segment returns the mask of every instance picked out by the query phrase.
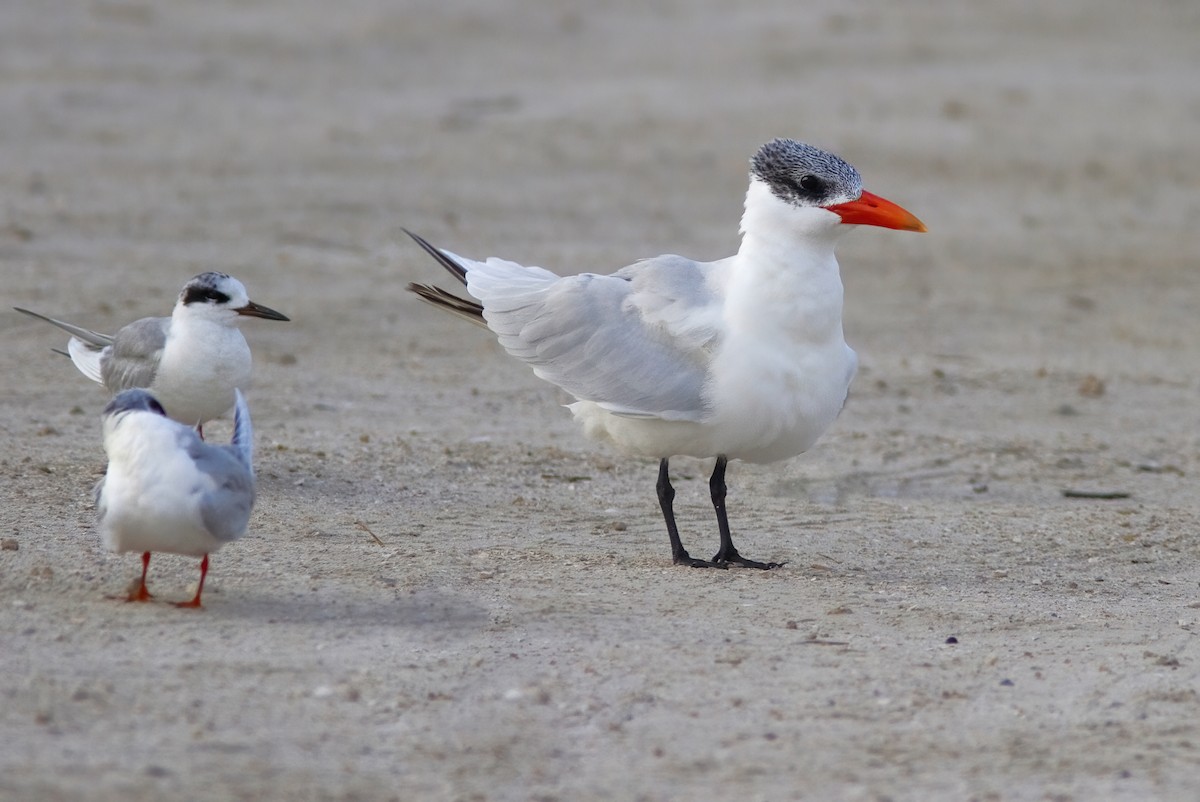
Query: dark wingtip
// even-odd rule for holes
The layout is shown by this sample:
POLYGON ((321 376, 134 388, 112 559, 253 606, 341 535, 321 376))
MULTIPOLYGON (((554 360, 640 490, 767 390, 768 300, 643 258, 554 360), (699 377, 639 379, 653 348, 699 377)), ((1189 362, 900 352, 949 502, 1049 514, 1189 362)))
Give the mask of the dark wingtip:
POLYGON ((13 306, 13 310, 36 319, 43 320, 48 320, 45 316, 25 308, 13 306))
POLYGON ((444 268, 463 284, 466 285, 466 270, 460 264, 422 237, 407 229, 402 227, 403 231, 444 268))
POLYGON ((483 314, 483 307, 475 301, 459 297, 436 286, 416 283, 409 283, 406 289, 415 294, 422 300, 434 306, 462 317, 481 326, 486 326, 483 314))

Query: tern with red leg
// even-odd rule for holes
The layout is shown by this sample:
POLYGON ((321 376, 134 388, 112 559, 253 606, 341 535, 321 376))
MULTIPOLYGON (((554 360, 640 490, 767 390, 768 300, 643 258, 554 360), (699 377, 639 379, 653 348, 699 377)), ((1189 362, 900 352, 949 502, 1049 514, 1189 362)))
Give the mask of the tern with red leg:
POLYGON ((145 601, 152 598, 145 583, 152 552, 162 552, 201 557, 199 584, 194 598, 176 606, 199 608, 211 553, 245 535, 255 497, 255 479, 252 463, 252 428, 248 408, 240 391, 235 388, 234 431, 230 445, 215 445, 204 442, 192 428, 170 419, 152 394, 141 388, 119 392, 105 408, 102 418, 104 442, 109 461, 106 475, 96 487, 97 525, 104 543, 111 551, 142 553, 141 581, 128 595, 128 601, 145 601))

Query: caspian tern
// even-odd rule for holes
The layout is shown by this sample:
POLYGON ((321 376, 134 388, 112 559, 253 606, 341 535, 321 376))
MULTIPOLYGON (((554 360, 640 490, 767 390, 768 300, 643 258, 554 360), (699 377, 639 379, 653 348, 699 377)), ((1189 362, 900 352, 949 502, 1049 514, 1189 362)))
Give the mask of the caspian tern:
POLYGON ((481 263, 438 248, 409 231, 414 240, 467 288, 468 300, 431 285, 411 284, 407 287, 425 301, 492 329, 507 352, 530 365, 537 376, 565 390, 577 400, 568 406, 588 437, 613 444, 626 453, 660 458, 657 491, 676 565, 720 568, 732 564, 767 570, 782 564, 744 559, 733 546, 725 509, 725 469, 730 458, 765 464, 806 452, 840 414, 857 367, 857 356, 842 338, 843 287, 833 249, 853 224, 922 232, 926 227, 902 207, 864 190, 859 173, 841 157, 790 139, 775 139, 753 156, 737 254, 708 264, 669 254, 641 261, 609 275, 585 274, 565 276, 492 257, 481 263), (692 558, 682 545, 675 522, 667 461, 674 455, 717 458, 709 486, 720 529, 720 548, 711 560, 692 558))

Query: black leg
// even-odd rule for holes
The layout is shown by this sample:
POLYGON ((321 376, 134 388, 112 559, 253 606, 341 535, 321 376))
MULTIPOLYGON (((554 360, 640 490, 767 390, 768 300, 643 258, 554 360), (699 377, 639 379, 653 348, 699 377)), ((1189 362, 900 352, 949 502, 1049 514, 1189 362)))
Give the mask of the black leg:
POLYGON ((726 495, 725 472, 728 459, 722 454, 717 459, 710 481, 710 491, 720 530, 720 547, 712 562, 719 565, 736 564, 751 568, 766 570, 781 567, 783 563, 770 562, 765 563, 747 559, 741 556, 733 545, 724 502, 726 495))
POLYGON ((668 458, 663 458, 660 463, 659 475, 656 487, 659 501, 664 515, 671 546, 673 563, 695 567, 714 567, 725 568, 725 565, 719 565, 700 559, 692 558, 682 545, 678 532, 673 512, 673 501, 675 492, 669 480, 668 465, 668 458))

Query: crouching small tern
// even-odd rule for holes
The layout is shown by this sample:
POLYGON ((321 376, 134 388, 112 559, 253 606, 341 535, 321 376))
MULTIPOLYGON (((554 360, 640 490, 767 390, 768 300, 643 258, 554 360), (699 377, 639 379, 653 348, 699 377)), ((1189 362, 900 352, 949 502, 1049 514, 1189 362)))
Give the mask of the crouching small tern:
POLYGON ((245 534, 255 497, 255 479, 252 464, 252 427, 248 408, 240 390, 235 388, 234 430, 231 445, 208 445, 188 426, 171 420, 154 396, 143 388, 121 391, 109 402, 102 415, 104 444, 109 460, 106 476, 96 486, 97 523, 104 545, 114 552, 142 552, 142 571, 139 586, 128 595, 129 602, 150 600, 146 579, 152 551, 201 557, 199 584, 194 598, 177 606, 199 608, 211 553, 245 534))
POLYGON ((627 453, 659 458, 657 491, 676 565, 723 568, 731 564, 766 570, 782 564, 744 559, 733 546, 725 508, 727 462, 731 459, 767 464, 806 452, 840 414, 857 367, 857 356, 843 339, 843 287, 834 250, 842 235, 858 224, 923 233, 925 226, 902 207, 864 190, 858 170, 835 155, 797 141, 779 138, 764 145, 752 159, 738 253, 717 262, 700 262, 670 254, 641 261, 609 275, 585 274, 562 277, 543 269, 494 258, 481 262, 460 257, 408 232, 421 247, 466 287, 470 300, 431 285, 410 284, 408 289, 435 306, 489 327, 507 352, 530 365, 537 376, 565 390, 577 400, 568 406, 588 437, 611 443, 627 453), (674 455, 717 458, 709 486, 720 533, 720 548, 711 560, 693 558, 682 545, 675 521, 668 463, 674 455))
POLYGON ((196 275, 183 286, 171 316, 143 318, 123 327, 111 337, 16 306, 15 310, 48 322, 72 334, 67 346, 70 358, 83 374, 115 393, 132 388, 148 388, 173 420, 197 427, 226 413, 234 404, 235 388, 248 386, 251 376, 251 353, 238 325, 245 316, 288 322, 287 316, 250 300, 242 282, 219 271, 196 275))

